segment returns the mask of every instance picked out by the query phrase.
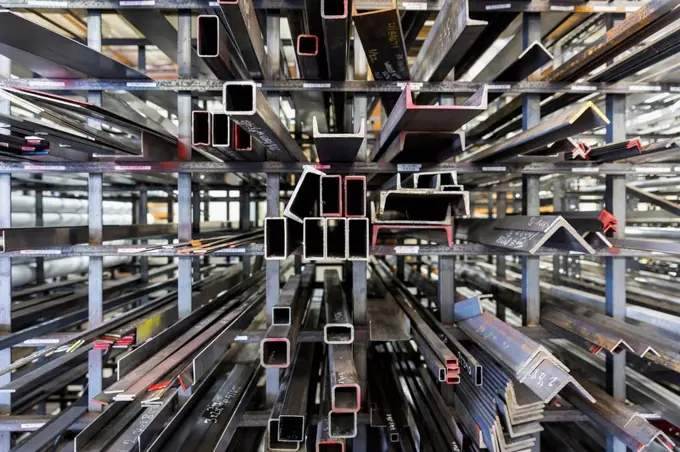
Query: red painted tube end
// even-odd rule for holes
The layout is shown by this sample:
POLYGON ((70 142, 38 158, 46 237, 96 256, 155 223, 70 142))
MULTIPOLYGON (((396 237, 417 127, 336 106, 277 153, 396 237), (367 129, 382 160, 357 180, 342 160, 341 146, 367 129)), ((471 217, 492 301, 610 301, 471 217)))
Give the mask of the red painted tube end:
POLYGON ((317 56, 318 52, 319 44, 319 40, 318 36, 309 34, 299 34, 297 40, 297 45, 296 49, 298 55, 303 56, 317 56))

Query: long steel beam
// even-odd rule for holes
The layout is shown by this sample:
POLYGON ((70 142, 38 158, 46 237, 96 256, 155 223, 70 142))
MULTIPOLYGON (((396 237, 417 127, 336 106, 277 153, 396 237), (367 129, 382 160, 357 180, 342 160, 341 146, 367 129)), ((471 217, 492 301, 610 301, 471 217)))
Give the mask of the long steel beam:
POLYGON ((604 126, 610 122, 591 101, 583 105, 542 121, 537 125, 507 140, 503 140, 498 143, 487 148, 465 156, 460 160, 466 162, 481 162, 498 161, 506 158, 510 158, 585 131, 604 126))
POLYGON ((232 120, 238 124, 262 143, 278 159, 285 162, 294 161, 307 162, 308 160, 297 143, 292 137, 290 133, 270 106, 265 97, 256 86, 255 82, 249 81, 234 81, 225 83, 223 89, 223 104, 225 108, 225 113, 231 115, 232 120))
POLYGON ((320 133, 316 116, 313 117, 313 137, 318 157, 320 162, 352 162, 356 160, 359 151, 364 144, 366 131, 366 120, 362 119, 359 131, 355 133, 337 133, 333 134, 327 133, 320 133))
POLYGON ((324 273, 324 297, 326 318, 326 322, 324 326, 324 342, 327 344, 351 344, 354 340, 354 326, 352 325, 347 306, 345 295, 341 284, 339 275, 336 270, 326 270, 324 273))
POLYGON ((461 104, 449 106, 416 105, 410 85, 407 84, 381 131, 379 146, 375 148, 370 160, 378 160, 398 134, 403 131, 451 132, 457 130, 487 108, 487 88, 484 86, 461 104))
POLYGON ((257 18, 256 13, 251 0, 218 0, 224 20, 242 56, 248 71, 253 79, 262 79, 265 72, 265 60, 266 56, 264 40, 257 18))
MULTIPOLYGON (((349 49, 349 0, 321 0, 321 19, 325 45, 329 80, 342 81, 346 80, 349 49)), ((346 93, 333 93, 332 97, 335 116, 336 131, 343 132, 345 128, 345 107, 346 93)))

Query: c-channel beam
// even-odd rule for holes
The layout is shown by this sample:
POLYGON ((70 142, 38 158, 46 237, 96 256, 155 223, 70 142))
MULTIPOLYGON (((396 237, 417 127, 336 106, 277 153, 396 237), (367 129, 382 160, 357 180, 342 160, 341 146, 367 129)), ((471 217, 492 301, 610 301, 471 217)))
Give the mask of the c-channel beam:
MULTIPOLYGON (((191 78, 191 57, 192 51, 191 38, 192 16, 190 10, 178 10, 177 53, 178 77, 183 78, 191 78)), ((191 144, 191 123, 192 117, 191 92, 178 92, 177 97, 178 137, 178 147, 177 156, 179 160, 191 160, 192 149, 191 144)), ((178 173, 178 238, 180 242, 186 242, 192 239, 191 173, 178 173)), ((178 264, 178 313, 180 318, 187 317, 193 310, 192 301, 192 256, 180 256, 178 264)))
MULTIPOLYGON (((522 268, 522 295, 523 325, 528 326, 539 326, 540 320, 540 279, 539 257, 524 257, 522 268)), ((524 215, 540 215, 539 176, 523 176, 522 185, 522 191, 523 211, 524 215)), ((522 97, 523 130, 527 130, 537 125, 540 121, 540 95, 529 94, 522 97)), ((523 48, 527 49, 535 41, 541 42, 540 15, 535 13, 527 13, 523 15, 522 30, 522 38, 523 48)))
MULTIPOLYGON (((88 213, 89 245, 101 245, 103 240, 103 222, 102 218, 103 212, 103 175, 99 173, 91 173, 88 177, 88 213)), ((88 321, 89 327, 99 326, 103 321, 103 256, 89 257, 88 272, 88 321)), ((101 411, 101 405, 90 401, 103 390, 103 352, 99 350, 89 350, 88 355, 88 394, 90 411, 101 411)), ((101 53, 102 27, 101 10, 88 10, 87 30, 88 46, 96 51, 101 53)), ((87 97, 89 102, 96 105, 102 105, 102 91, 89 91, 87 97)), ((90 126, 100 128, 99 124, 90 122, 90 126)))

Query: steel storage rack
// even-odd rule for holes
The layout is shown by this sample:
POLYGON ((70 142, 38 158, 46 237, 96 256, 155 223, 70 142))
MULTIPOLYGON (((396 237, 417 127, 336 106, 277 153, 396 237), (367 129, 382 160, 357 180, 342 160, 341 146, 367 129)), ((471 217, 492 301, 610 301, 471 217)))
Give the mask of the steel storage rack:
POLYGON ((0 0, 0 237, 0 440, 0 450, 255 450, 369 451, 374 450, 541 450, 623 450, 674 446, 666 425, 680 426, 680 399, 667 372, 680 370, 676 267, 679 160, 673 126, 645 129, 652 119, 640 117, 680 91, 665 71, 638 78, 641 70, 676 61, 679 0, 599 2, 513 1, 272 0, 174 1, 0 0), (51 30, 53 13, 63 11, 86 20, 86 40, 70 39, 51 30), (146 70, 153 45, 177 67, 176 79, 160 79, 146 70), (107 38, 103 21, 111 14, 125 18, 143 38, 107 38), (118 62, 105 46, 138 45, 136 69, 118 62), (508 43, 475 77, 461 79, 495 42, 508 43), (153 203, 167 205, 167 223, 146 224, 153 203), (378 135, 370 119, 376 105, 389 109, 378 135), (330 160, 315 161, 313 138, 323 142, 330 160), (295 120, 284 122, 282 99, 295 106, 295 120), (210 206, 225 203, 225 218, 215 222, 210 206), (389 69, 404 58, 414 64, 398 73, 389 69), (627 117, 626 99, 643 107, 627 117), (232 203, 238 203, 238 222, 230 220, 232 203), (600 27, 602 37, 580 43, 600 27), (443 243, 436 230, 447 231, 451 243, 443 243), (294 63, 285 56, 291 45, 296 47, 294 63))

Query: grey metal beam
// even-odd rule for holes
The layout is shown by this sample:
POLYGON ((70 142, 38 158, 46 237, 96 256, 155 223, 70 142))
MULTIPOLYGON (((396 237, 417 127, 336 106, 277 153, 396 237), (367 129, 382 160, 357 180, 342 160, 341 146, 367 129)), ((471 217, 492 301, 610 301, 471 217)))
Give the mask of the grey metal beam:
MULTIPOLYGON (((11 268, 11 258, 0 257, 0 327, 9 333, 11 332, 11 315, 12 293, 11 268)), ((0 227, 11 227, 11 175, 0 173, 0 227)), ((11 78, 11 60, 0 54, 0 78, 11 78)), ((0 394, 0 414, 7 415, 11 414, 11 394, 0 394)), ((11 434, 3 431, 0 435, 0 452, 8 452, 11 447, 11 434)), ((11 365, 11 348, 0 350, 0 367, 4 368, 11 365)), ((0 99, 0 114, 10 115, 10 104, 8 100, 0 99)), ((0 376, 0 385, 11 383, 11 372, 0 376)), ((9 133, 4 129, 0 129, 0 136, 9 133)))
MULTIPOLYGON (((190 10, 178 10, 177 53, 178 75, 181 79, 191 77, 192 33, 192 15, 190 10)), ((191 189, 191 174, 182 172, 178 174, 178 238, 181 243, 192 239, 191 189)), ((191 144, 191 94, 187 92, 177 92, 177 114, 179 126, 177 158, 181 160, 191 160, 192 149, 191 144)), ((182 255, 179 259, 178 268, 178 312, 180 318, 185 317, 193 311, 192 298, 192 257, 182 255)))
MULTIPOLYGON (((89 241, 90 245, 101 245, 103 241, 103 175, 94 173, 89 175, 88 182, 88 215, 89 241)), ((90 328, 98 326, 103 322, 103 257, 90 257, 88 272, 88 324, 90 328)), ((99 350, 90 350, 88 354, 88 390, 90 400, 103 389, 103 352, 99 350)), ((102 27, 101 10, 88 10, 87 32, 88 46, 97 52, 101 52, 102 27)), ((90 103, 101 105, 102 99, 100 91, 90 91, 87 96, 90 103)), ((89 411, 101 411, 101 405, 89 401, 89 411)), ((90 122, 93 127, 100 128, 98 124, 90 122)))

